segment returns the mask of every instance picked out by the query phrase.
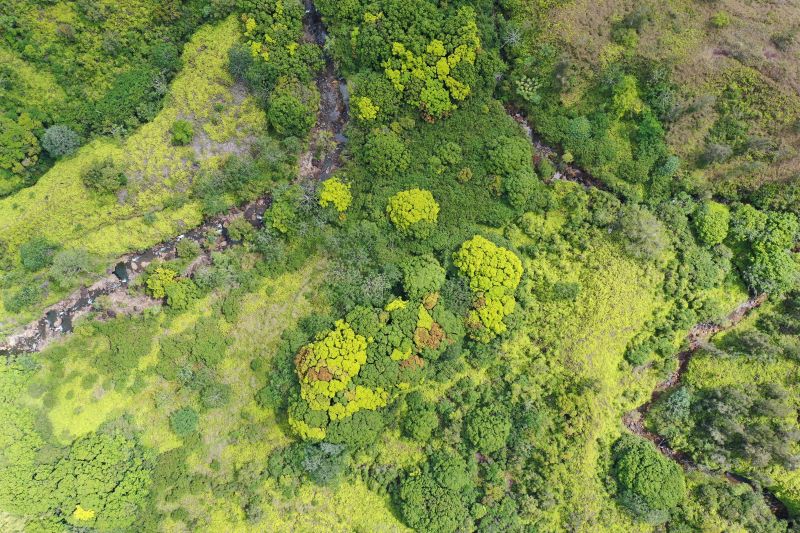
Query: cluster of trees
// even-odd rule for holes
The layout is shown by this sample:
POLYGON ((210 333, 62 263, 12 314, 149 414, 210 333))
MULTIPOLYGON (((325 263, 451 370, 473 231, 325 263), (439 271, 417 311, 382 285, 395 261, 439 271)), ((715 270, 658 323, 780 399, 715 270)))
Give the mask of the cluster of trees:
POLYGON ((423 0, 408 2, 385 0, 378 2, 359 1, 346 3, 324 0, 316 3, 332 36, 334 58, 346 73, 358 73, 354 102, 357 116, 364 123, 384 122, 396 114, 401 102, 418 110, 425 120, 434 121, 450 114, 482 83, 479 73, 492 61, 486 57, 480 24, 486 20, 484 13, 479 13, 471 6, 442 6, 423 0))
POLYGON ((512 252, 496 245, 490 241, 478 235, 465 242, 454 255, 453 263, 469 280, 470 289, 475 293, 475 310, 470 312, 467 322, 473 337, 485 343, 506 330, 503 319, 514 311, 515 306, 514 293, 521 279, 523 271, 520 259, 512 252))
POLYGON ((303 40, 303 25, 304 8, 302 3, 279 0, 255 6, 252 2, 241 2, 240 6, 244 37, 244 43, 231 49, 229 59, 229 67, 232 74, 237 80, 244 82, 266 110, 268 119, 274 131, 281 137, 305 137, 314 124, 319 100, 319 95, 312 77, 323 65, 320 49, 317 45, 303 40))
POLYGON ((17 442, 4 445, 3 458, 7 466, 0 482, 0 503, 5 511, 29 518, 41 531, 54 531, 66 528, 94 528, 100 530, 123 530, 132 526, 147 500, 152 481, 153 458, 133 436, 120 428, 124 424, 113 425, 75 440, 71 445, 61 448, 49 449, 46 455, 37 454, 48 446, 34 426, 30 413, 19 412, 6 419, 17 431, 17 442))
MULTIPOLYGON (((464 340, 464 319, 453 313, 440 296, 447 277, 446 271, 432 255, 411 256, 400 265, 404 295, 391 300, 381 309, 362 304, 355 307, 329 330, 317 335, 317 340, 298 349, 292 361, 299 380, 299 390, 290 395, 288 409, 290 425, 302 439, 323 440, 355 446, 351 438, 363 439, 357 432, 358 425, 371 420, 379 424, 381 414, 367 413, 382 408, 399 393, 426 376, 435 376, 438 369, 431 366, 440 358, 457 356, 457 351, 447 354, 464 340)), ((502 318, 513 311, 513 293, 522 274, 521 265, 515 254, 477 236, 464 245, 455 262, 462 260, 463 269, 480 295, 475 298, 486 302, 483 306, 490 307, 493 301, 511 298, 512 304, 506 305, 498 317, 484 312, 482 307, 473 313, 489 324, 477 323, 472 328, 485 328, 492 333, 474 336, 485 343, 506 330, 490 320, 502 322, 502 318)), ((467 426, 467 434, 477 449, 487 452, 496 452, 507 437, 511 426, 491 408, 475 412, 474 423, 467 426)), ((286 387, 281 379, 276 385, 286 387)), ((470 327, 470 318, 466 317, 466 325, 470 327)))

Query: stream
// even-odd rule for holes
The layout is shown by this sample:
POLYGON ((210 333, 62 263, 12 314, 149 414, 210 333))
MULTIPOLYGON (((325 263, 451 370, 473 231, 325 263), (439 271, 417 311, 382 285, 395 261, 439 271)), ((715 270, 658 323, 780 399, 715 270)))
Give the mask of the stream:
MULTIPOLYGON (((655 403, 664 395, 678 388, 694 354, 708 344, 715 335, 731 329, 744 319, 749 312, 761 306, 767 299, 767 294, 761 294, 740 304, 719 323, 701 323, 694 326, 687 335, 688 347, 678 354, 678 368, 654 388, 648 401, 623 417, 623 423, 629 431, 652 442, 663 455, 679 464, 686 470, 700 471, 709 474, 715 473, 706 467, 695 462, 689 454, 673 449, 664 437, 648 430, 645 426, 646 416, 655 403)), ((738 473, 727 471, 722 474, 730 483, 745 483, 763 494, 764 499, 777 518, 788 519, 789 515, 786 505, 775 496, 769 489, 762 487, 752 480, 738 473)))
MULTIPOLYGON (((271 204, 271 196, 268 192, 262 197, 208 220, 201 225, 183 234, 145 250, 123 256, 98 280, 90 286, 80 288, 61 301, 45 309, 41 317, 0 340, 0 356, 10 357, 18 354, 40 352, 51 342, 71 332, 75 321, 93 310, 98 299, 105 296, 118 301, 126 301, 127 312, 141 312, 144 308, 159 305, 159 301, 148 298, 129 295, 128 288, 152 261, 174 260, 178 243, 183 240, 193 241, 201 245, 202 253, 189 267, 185 274, 191 276, 198 266, 210 263, 212 252, 223 250, 237 243, 228 238, 225 227, 230 220, 241 215, 256 228, 262 227, 264 214, 271 204)), ((316 84, 321 96, 316 123, 311 133, 309 147, 301 156, 298 180, 324 180, 335 172, 341 164, 341 155, 347 140, 343 133, 349 117, 349 97, 345 82, 336 77, 334 64, 329 55, 325 53, 325 67, 316 77, 316 84)), ((304 39, 324 47, 327 36, 320 16, 310 0, 306 0, 306 15, 304 19, 304 39)), ((113 310, 106 315, 115 316, 113 310)))

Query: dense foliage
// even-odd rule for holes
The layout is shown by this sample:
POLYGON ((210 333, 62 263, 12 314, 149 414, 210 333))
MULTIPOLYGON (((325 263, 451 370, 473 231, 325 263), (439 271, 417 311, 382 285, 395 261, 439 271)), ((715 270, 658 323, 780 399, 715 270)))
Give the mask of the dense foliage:
POLYGON ((800 314, 800 188, 796 175, 798 127, 796 5, 777 2, 735 7, 724 2, 635 2, 372 0, 15 1, 0 1, 0 334, 60 330, 38 353, 9 355, 0 371, 0 530, 19 531, 643 531, 790 531, 800 515, 798 395, 800 314))

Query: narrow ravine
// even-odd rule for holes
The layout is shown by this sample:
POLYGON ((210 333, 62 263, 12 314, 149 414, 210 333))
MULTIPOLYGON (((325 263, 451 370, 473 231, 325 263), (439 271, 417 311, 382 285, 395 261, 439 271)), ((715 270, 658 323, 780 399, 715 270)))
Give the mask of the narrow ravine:
MULTIPOLYGON (((159 301, 143 297, 128 297, 128 287, 151 262, 175 259, 177 244, 184 239, 207 245, 185 273, 190 276, 198 266, 210 263, 212 252, 221 251, 236 243, 229 239, 225 227, 230 220, 241 215, 256 228, 262 226, 264 213, 271 206, 271 194, 267 194, 253 201, 232 209, 225 214, 208 220, 201 225, 183 234, 145 250, 123 256, 107 271, 105 276, 88 287, 82 287, 63 300, 46 308, 40 318, 18 329, 0 342, 0 357, 41 351, 51 342, 72 331, 74 321, 91 312, 97 299, 103 296, 128 304, 125 312, 141 312, 144 308, 159 305, 159 301), (214 245, 207 247, 208 235, 217 236, 214 245)), ((315 126, 312 130, 308 149, 301 155, 298 180, 322 180, 334 173, 341 163, 341 155, 347 140, 343 133, 349 117, 349 100, 345 82, 337 77, 332 59, 325 53, 326 66, 317 76, 316 84, 320 92, 320 103, 315 126), (325 143, 325 151, 319 144, 325 143)), ((306 0, 306 15, 304 19, 305 39, 324 48, 327 35, 319 15, 310 0, 306 0)))

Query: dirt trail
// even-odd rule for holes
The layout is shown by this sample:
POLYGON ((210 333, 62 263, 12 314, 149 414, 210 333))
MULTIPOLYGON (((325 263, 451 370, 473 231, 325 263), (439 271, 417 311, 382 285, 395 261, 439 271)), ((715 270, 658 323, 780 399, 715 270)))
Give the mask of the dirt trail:
MULTIPOLYGON (((177 243, 187 239, 206 246, 200 256, 185 273, 190 276, 198 265, 210 262, 212 252, 223 250, 236 243, 230 240, 225 229, 226 223, 236 216, 242 215, 255 227, 261 227, 264 213, 271 206, 271 195, 267 194, 249 203, 232 209, 225 214, 211 219, 190 231, 143 251, 129 254, 119 258, 117 263, 107 271, 104 277, 88 287, 82 287, 63 300, 47 308, 39 319, 20 328, 0 341, 0 357, 41 351, 53 340, 71 332, 74 320, 91 312, 98 298, 107 296, 112 304, 108 317, 118 313, 136 313, 147 307, 159 305, 159 301, 128 293, 129 284, 153 261, 175 259, 177 243), (214 242, 208 247, 209 240, 214 242)), ((339 167, 346 140, 343 134, 349 115, 349 101, 345 82, 336 77, 334 65, 330 57, 325 54, 326 66, 315 80, 321 96, 316 125, 312 131, 309 149, 301 156, 298 180, 322 180, 331 175, 339 167)), ((323 46, 327 36, 320 17, 310 0, 306 0, 307 11, 304 19, 305 39, 323 46)))

